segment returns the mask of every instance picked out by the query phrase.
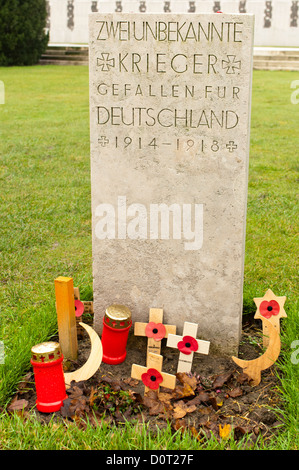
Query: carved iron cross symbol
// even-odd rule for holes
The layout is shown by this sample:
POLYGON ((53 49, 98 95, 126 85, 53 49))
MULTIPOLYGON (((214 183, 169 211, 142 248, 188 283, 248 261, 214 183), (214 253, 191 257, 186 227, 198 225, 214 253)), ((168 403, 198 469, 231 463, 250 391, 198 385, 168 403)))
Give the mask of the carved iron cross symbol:
POLYGON ((101 71, 109 71, 110 69, 110 67, 114 67, 115 65, 115 60, 116 59, 108 57, 111 55, 108 53, 101 53, 101 57, 99 58, 98 56, 97 61, 97 66, 102 67, 101 71))
POLYGON ((109 144, 109 139, 106 138, 106 136, 102 136, 98 139, 98 143, 103 147, 104 147, 109 144))
POLYGON ((226 144, 226 148, 228 149, 230 153, 234 151, 236 148, 237 150, 237 146, 234 141, 230 141, 228 142, 230 143, 226 144))
POLYGON ((235 69, 241 69, 241 61, 236 61, 236 55, 227 55, 227 59, 229 60, 222 60, 222 67, 223 69, 227 69, 226 72, 226 74, 235 74, 235 69))

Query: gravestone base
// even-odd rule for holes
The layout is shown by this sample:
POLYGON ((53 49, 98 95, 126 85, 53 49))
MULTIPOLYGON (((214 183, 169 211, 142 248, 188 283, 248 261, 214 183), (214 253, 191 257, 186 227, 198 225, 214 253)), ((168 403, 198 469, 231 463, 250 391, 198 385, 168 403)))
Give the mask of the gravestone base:
MULTIPOLYGON (((210 341, 211 343, 209 352, 209 356, 218 357, 230 357, 233 355, 238 357, 239 346, 241 337, 241 335, 236 337, 231 337, 224 341, 219 342, 219 334, 223 339, 223 332, 218 331, 218 337, 215 330, 215 334, 211 334, 210 328, 204 332, 200 319, 198 319, 199 325, 199 331, 198 338, 199 338, 205 341, 210 341)), ((141 340, 134 336, 134 321, 138 321, 133 318, 133 324, 132 329, 129 333, 129 340, 130 344, 141 345, 141 340)), ((102 325, 101 317, 99 314, 94 321, 94 328, 100 336, 103 330, 102 325)), ((183 328, 182 326, 177 328, 178 334, 182 336, 183 328)), ((146 319, 142 320, 142 316, 138 314, 134 316, 140 321, 146 321, 146 319)), ((146 343, 144 339, 144 347, 146 351, 146 343)), ((231 327, 235 328, 235 324, 231 327)))
MULTIPOLYGON (((241 335, 242 319, 242 284, 239 276, 235 273, 235 283, 233 278, 234 273, 230 273, 231 282, 226 281, 228 276, 223 267, 223 278, 218 274, 216 280, 213 275, 207 275, 200 268, 192 267, 192 252, 188 253, 182 262, 169 262, 171 253, 161 249, 160 256, 154 255, 151 244, 145 245, 143 241, 131 243, 126 240, 121 242, 119 248, 123 247, 124 254, 131 253, 129 264, 121 255, 111 264, 112 257, 114 250, 114 243, 106 243, 105 253, 101 257, 100 272, 94 272, 94 278, 99 280, 95 282, 94 297, 94 326, 99 335, 102 330, 102 323, 106 307, 113 303, 120 303, 129 307, 132 313, 132 321, 147 322, 150 308, 163 308, 164 315, 163 320, 165 324, 175 324, 177 328, 177 334, 182 335, 184 321, 198 323, 198 338, 211 342, 210 354, 236 355, 241 335), (141 261, 137 258, 135 264, 133 256, 136 250, 140 253, 141 261), (229 285, 229 290, 224 288, 225 283, 229 285), (153 292, 148 292, 150 285, 153 292)), ((225 269, 229 270, 229 258, 225 269)))

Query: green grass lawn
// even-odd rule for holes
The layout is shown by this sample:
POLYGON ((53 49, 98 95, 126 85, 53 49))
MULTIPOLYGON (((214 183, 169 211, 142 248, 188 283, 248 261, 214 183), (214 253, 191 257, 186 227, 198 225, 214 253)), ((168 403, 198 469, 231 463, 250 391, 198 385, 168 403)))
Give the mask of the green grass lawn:
MULTIPOLYGON (((30 346, 49 339, 57 330, 55 306, 54 279, 60 275, 70 276, 79 287, 82 298, 92 300, 92 279, 89 138, 88 67, 35 66, 20 68, 0 68, 0 79, 5 83, 5 104, 0 106, 1 205, 0 270, 0 338, 5 344, 5 364, 0 365, 0 405, 6 405, 22 375, 30 366, 30 346)), ((279 391, 286 424, 277 441, 266 444, 272 448, 296 448, 298 444, 298 387, 299 369, 291 342, 299 339, 297 275, 298 271, 298 205, 296 194, 298 178, 299 118, 299 106, 291 103, 291 82, 299 78, 297 72, 274 72, 254 71, 246 249, 244 292, 244 314, 255 312, 254 297, 261 297, 269 287, 278 295, 287 295, 285 307, 288 317, 282 324, 282 351, 279 363, 283 374, 279 391)), ((59 438, 50 440, 54 449, 61 441, 61 448, 92 448, 93 439, 91 430, 85 433, 69 428, 66 433, 57 423, 44 428, 38 424, 9 418, 4 414, 0 419, 0 448, 42 448, 50 443, 46 436, 54 432, 59 438)), ((113 431, 114 441, 100 436, 99 429, 97 448, 149 448, 197 448, 201 445, 190 437, 183 443, 166 434, 153 442, 146 432, 136 438, 136 430, 128 429, 131 437, 121 441, 116 429, 113 431)))

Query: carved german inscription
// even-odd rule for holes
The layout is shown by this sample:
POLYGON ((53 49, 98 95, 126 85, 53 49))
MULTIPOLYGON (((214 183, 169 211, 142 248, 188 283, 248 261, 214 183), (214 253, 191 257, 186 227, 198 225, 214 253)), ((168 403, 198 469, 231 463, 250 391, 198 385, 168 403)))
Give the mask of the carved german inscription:
POLYGON ((233 21, 221 21, 216 23, 213 21, 197 21, 193 20, 167 21, 139 21, 97 20, 97 25, 98 29, 97 40, 105 41, 111 38, 121 41, 128 41, 133 40, 138 41, 148 41, 152 40, 162 42, 180 42, 193 41, 197 42, 208 41, 241 42, 242 29, 243 22, 233 21))

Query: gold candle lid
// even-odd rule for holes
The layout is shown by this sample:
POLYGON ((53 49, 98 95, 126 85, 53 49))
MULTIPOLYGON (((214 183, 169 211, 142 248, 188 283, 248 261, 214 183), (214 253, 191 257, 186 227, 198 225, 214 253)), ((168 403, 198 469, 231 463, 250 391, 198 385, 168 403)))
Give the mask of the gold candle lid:
POLYGON ((32 360, 36 362, 40 362, 42 363, 54 361, 61 357, 62 355, 60 345, 58 342, 43 342, 45 343, 40 343, 36 345, 31 348, 32 360))
POLYGON ((127 327, 131 325, 131 312, 127 306, 116 304, 112 304, 106 309, 104 318, 104 322, 109 326, 116 329, 122 329, 127 327))

